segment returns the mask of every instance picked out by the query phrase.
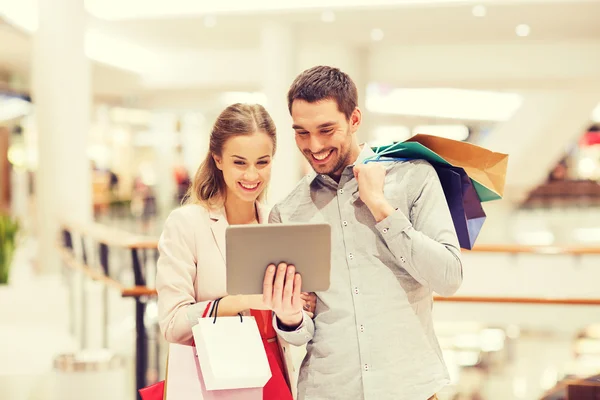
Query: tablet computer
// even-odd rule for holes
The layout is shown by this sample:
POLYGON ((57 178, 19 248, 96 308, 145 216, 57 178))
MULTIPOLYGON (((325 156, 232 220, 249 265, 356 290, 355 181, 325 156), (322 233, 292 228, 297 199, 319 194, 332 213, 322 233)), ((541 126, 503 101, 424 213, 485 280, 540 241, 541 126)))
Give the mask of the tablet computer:
POLYGON ((294 265, 302 277, 302 292, 316 292, 329 290, 330 282, 331 254, 331 229, 329 224, 293 224, 284 224, 230 225, 226 231, 226 261, 227 291, 229 295, 245 294, 262 294, 264 275, 268 265, 283 262, 294 265))

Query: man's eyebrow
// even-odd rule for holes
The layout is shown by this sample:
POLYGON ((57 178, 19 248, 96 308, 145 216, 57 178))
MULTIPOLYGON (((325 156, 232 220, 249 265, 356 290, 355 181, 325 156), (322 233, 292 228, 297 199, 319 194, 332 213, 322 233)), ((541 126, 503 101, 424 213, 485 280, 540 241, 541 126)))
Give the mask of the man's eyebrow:
MULTIPOLYGON (((326 122, 317 126, 317 129, 320 129, 336 125, 336 122, 332 121, 328 121, 330 122, 326 122)), ((295 124, 292 127, 292 129, 297 130, 306 130, 302 126, 295 124)))

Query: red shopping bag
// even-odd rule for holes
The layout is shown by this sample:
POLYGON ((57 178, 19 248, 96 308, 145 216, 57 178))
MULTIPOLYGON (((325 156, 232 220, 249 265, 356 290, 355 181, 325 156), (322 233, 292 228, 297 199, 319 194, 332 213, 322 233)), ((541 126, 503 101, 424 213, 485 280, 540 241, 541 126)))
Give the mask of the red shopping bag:
POLYGON ((161 381, 145 388, 139 389, 138 391, 142 399, 143 400, 163 400, 165 391, 165 381, 161 381))

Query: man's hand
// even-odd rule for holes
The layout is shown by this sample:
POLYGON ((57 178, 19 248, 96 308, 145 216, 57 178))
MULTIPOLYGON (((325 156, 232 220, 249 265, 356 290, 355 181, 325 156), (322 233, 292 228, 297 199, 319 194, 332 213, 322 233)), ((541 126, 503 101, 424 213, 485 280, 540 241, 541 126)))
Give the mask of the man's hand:
POLYGON ((378 223, 395 211, 386 199, 384 195, 384 185, 386 173, 385 167, 376 161, 371 163, 355 165, 353 168, 354 175, 358 183, 359 193, 360 198, 367 206, 375 218, 378 223))
POLYGON ((303 318, 302 314, 303 304, 304 303, 301 297, 301 276, 295 272, 295 266, 284 263, 280 263, 276 268, 275 265, 269 265, 265 274, 263 285, 263 303, 275 312, 277 317, 282 324, 289 328, 297 328, 301 323, 303 318))
POLYGON ((311 293, 303 292, 301 294, 301 298, 303 301, 303 308, 310 317, 313 318, 316 307, 317 297, 315 293, 311 293))

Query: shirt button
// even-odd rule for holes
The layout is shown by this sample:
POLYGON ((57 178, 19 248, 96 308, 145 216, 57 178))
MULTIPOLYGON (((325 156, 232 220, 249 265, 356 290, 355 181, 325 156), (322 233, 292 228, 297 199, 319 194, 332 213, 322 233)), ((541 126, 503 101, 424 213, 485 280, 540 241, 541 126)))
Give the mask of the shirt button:
POLYGON ((343 221, 343 226, 346 226, 344 227, 348 226, 348 225, 347 221, 343 221))
POLYGON ((358 287, 355 287, 354 289, 354 293, 357 294, 359 294, 359 290, 358 287))
POLYGON ((342 190, 341 188, 339 191, 340 194, 343 194, 344 192, 343 188, 342 190))
POLYGON ((382 231, 383 233, 387 233, 388 232, 388 228, 384 228, 382 231))
POLYGON ((364 364, 363 369, 365 370, 363 371, 368 371, 369 369, 369 368, 368 364, 364 364))
POLYGON ((405 257, 401 256, 403 257, 400 257, 401 262, 403 263, 407 262, 406 261, 405 257))
POLYGON ((349 258, 351 261, 354 257, 352 253, 350 253, 348 257, 349 257, 349 258))
POLYGON ((360 325, 360 332, 364 332, 364 325, 360 325))

